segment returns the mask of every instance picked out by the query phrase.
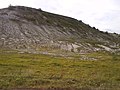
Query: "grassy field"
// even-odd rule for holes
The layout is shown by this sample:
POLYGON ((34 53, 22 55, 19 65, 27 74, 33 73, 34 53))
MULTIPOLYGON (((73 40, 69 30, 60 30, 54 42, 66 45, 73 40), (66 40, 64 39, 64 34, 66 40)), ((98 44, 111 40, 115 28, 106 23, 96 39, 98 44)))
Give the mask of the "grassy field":
POLYGON ((44 89, 51 88, 68 88, 74 90, 78 89, 79 90, 120 90, 120 56, 118 55, 114 55, 106 53, 95 53, 87 54, 84 56, 88 57, 93 58, 98 58, 95 60, 80 60, 81 56, 81 55, 77 56, 73 58, 68 58, 51 56, 47 55, 35 54, 27 54, 29 53, 20 54, 16 52, 12 52, 0 51, 0 88, 3 89, 7 89, 30 88, 40 88, 44 89))

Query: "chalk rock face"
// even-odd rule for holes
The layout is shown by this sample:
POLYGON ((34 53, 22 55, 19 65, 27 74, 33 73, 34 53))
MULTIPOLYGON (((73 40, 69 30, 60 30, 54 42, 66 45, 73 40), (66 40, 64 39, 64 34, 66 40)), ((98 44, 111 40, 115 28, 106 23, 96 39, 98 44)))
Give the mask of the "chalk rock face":
POLYGON ((68 17, 63 16, 50 13, 43 11, 40 9, 36 9, 28 7, 20 6, 10 6, 7 8, 1 9, 0 12, 0 48, 4 48, 18 50, 28 50, 43 51, 58 50, 62 50, 80 53, 86 52, 90 52, 103 50, 110 51, 115 51, 120 50, 120 35, 117 34, 107 33, 100 31, 97 29, 85 24, 81 21, 68 17))

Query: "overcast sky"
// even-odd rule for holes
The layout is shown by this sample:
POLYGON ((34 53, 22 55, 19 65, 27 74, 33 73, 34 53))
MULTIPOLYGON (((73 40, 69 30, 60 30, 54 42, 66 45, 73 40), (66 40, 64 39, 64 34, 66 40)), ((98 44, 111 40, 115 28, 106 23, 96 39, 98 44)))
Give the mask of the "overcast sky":
POLYGON ((68 16, 75 18, 79 20, 82 20, 83 22, 92 26, 94 26, 99 29, 104 31, 120 33, 120 4, 120 0, 0 0, 0 8, 4 8, 9 6, 10 4, 13 5, 19 5, 31 7, 36 8, 41 8, 42 10, 54 13, 63 15, 68 16))

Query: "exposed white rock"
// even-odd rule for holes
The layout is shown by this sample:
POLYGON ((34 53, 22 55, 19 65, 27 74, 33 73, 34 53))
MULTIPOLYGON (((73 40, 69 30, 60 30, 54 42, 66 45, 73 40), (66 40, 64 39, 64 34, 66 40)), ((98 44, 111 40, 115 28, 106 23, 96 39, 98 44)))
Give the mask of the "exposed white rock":
POLYGON ((112 49, 106 46, 102 45, 97 45, 103 48, 107 51, 112 51, 112 49))

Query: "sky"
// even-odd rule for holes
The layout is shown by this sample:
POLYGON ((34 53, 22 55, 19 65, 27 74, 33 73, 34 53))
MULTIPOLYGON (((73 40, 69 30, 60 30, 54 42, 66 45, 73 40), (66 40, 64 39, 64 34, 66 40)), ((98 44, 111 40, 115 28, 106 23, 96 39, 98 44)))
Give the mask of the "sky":
POLYGON ((120 35, 120 4, 120 0, 0 0, 0 8, 5 8, 9 6, 10 4, 14 6, 15 5, 26 6, 36 8, 40 8, 45 11, 62 15, 72 17, 78 20, 82 20, 84 23, 88 24, 93 27, 95 27, 102 31, 105 31, 119 33, 120 35))

